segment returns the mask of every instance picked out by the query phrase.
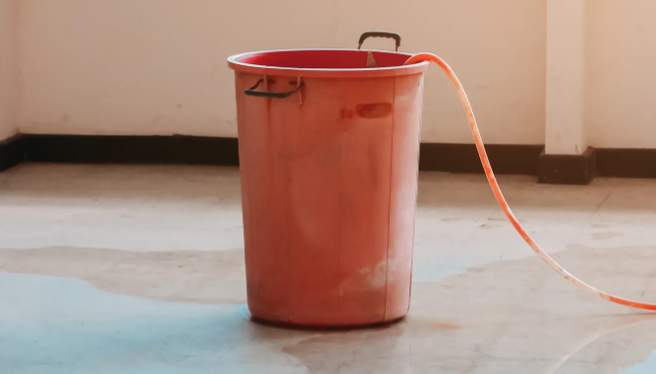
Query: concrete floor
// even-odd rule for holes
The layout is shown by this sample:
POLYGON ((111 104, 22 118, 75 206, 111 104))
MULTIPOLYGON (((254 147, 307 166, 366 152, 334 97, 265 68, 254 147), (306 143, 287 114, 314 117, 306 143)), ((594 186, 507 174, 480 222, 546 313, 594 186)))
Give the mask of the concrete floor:
MULTIPOLYGON (((487 373, 656 373, 656 316, 613 305, 577 289, 561 279, 533 254, 502 216, 482 175, 422 174, 419 193, 412 306, 409 317, 398 324, 375 329, 346 332, 290 331, 250 323, 245 298, 238 169, 172 166, 108 166, 23 164, 0 175, 0 373, 487 373)), ((597 179, 588 187, 537 185, 534 177, 502 176, 499 180, 515 212, 535 238, 570 270, 591 284, 627 297, 656 301, 656 232, 656 180, 597 179)))

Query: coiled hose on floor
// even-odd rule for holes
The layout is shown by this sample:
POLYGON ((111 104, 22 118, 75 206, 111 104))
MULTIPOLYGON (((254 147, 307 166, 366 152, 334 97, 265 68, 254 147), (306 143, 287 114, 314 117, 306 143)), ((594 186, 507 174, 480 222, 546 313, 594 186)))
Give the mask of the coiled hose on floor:
POLYGON ((496 199, 508 219, 517 231, 536 253, 553 269, 563 277, 575 285, 582 289, 596 293, 602 298, 614 303, 638 309, 656 310, 656 304, 646 303, 631 300, 612 295, 603 291, 597 289, 585 283, 570 273, 561 266, 535 242, 517 220, 502 193, 493 171, 486 153, 484 144, 479 131, 474 114, 467 96, 462 85, 454 72, 444 60, 434 54, 428 53, 420 53, 413 56, 406 61, 403 65, 413 64, 425 61, 431 61, 439 65, 449 77, 457 90, 458 95, 465 110, 472 134, 474 138, 479 156, 481 161, 488 181, 496 199))

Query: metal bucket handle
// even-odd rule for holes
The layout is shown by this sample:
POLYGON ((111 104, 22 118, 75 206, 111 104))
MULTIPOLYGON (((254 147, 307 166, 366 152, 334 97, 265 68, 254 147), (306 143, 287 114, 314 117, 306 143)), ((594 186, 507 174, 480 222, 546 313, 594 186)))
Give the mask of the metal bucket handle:
POLYGON ((395 40, 396 44, 396 51, 398 52, 399 48, 401 44, 401 36, 399 33, 384 31, 369 31, 362 34, 359 41, 358 49, 361 49, 362 45, 367 38, 372 37, 377 37, 390 38, 395 40))
MULTIPOLYGON (((263 78, 257 81, 255 85, 245 90, 245 94, 250 96, 270 98, 275 98, 282 99, 290 97, 293 94, 299 91, 303 87, 303 83, 300 78, 296 81, 290 81, 289 84, 292 85, 296 85, 296 88, 294 90, 283 92, 277 92, 259 91, 255 89, 266 80, 263 78)), ((276 82, 271 79, 267 79, 265 84, 272 84, 276 82)))
MULTIPOLYGON (((246 89, 244 93, 249 96, 280 99, 288 98, 296 92, 300 92, 304 85, 300 76, 297 78, 296 82, 290 81, 290 85, 297 85, 294 90, 283 92, 270 92, 266 90, 269 83, 274 83, 276 82, 266 77, 266 76, 259 80, 251 87, 246 89), (255 90, 264 82, 265 90, 263 91, 255 90)), ((367 38, 372 37, 381 37, 394 39, 396 43, 396 51, 398 52, 401 42, 401 36, 399 33, 384 31, 369 31, 362 34, 359 40, 358 50, 361 49, 362 45, 367 38)), ((302 104, 302 97, 299 97, 299 104, 302 104)))

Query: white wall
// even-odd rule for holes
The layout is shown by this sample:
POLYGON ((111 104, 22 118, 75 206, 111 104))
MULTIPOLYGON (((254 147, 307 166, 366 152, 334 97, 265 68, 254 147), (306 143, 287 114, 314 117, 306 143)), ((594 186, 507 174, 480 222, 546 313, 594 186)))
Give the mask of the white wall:
MULTIPOLYGON (((433 51, 444 57, 458 73, 467 89, 481 125, 484 138, 489 143, 544 144, 546 0, 470 0, 448 1, 422 0, 337 0, 319 1, 297 0, 195 0, 191 1, 169 0, 21 0, 21 58, 22 75, 19 116, 21 131, 27 133, 104 134, 184 134, 222 136, 236 136, 233 77, 224 60, 230 55, 253 50, 316 47, 355 47, 360 33, 370 29, 386 29, 400 32, 404 35, 403 51, 433 51)), ((435 67, 427 73, 423 141, 442 142, 470 142, 471 138, 462 109, 448 80, 435 67)), ((368 46, 391 48, 389 42, 378 40, 368 46)))
POLYGON ((656 3, 652 0, 596 0, 587 2, 586 73, 586 122, 588 138, 591 145, 595 147, 628 148, 656 148, 656 3))
POLYGON ((18 129, 16 118, 16 114, 18 94, 18 51, 17 18, 18 0, 0 0, 0 141, 16 133, 18 129))

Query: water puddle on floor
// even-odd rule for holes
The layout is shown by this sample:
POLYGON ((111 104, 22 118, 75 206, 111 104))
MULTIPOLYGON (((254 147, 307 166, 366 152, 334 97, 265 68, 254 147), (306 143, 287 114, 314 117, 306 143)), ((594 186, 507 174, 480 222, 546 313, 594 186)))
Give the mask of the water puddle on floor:
MULTIPOLYGON (((183 373, 361 373, 577 373, 639 374, 656 371, 656 321, 649 315, 611 304, 575 288, 552 272, 538 257, 504 261, 473 267, 457 266, 450 261, 421 264, 417 269, 436 275, 414 283, 410 316, 398 324, 382 328, 341 332, 294 331, 258 325, 249 321, 245 298, 242 251, 133 253, 124 251, 66 248, 51 248, 37 250, 0 250, 0 372, 5 373, 183 373)), ((629 297, 647 300, 656 299, 656 281, 653 277, 654 248, 598 248, 574 247, 557 255, 564 265, 590 283, 629 297)))
POLYGON ((281 332, 275 329, 255 325, 249 321, 249 315, 244 305, 204 305, 176 303, 117 295, 100 291, 80 280, 42 276, 0 273, 0 298, 4 306, 0 310, 0 373, 125 373, 129 374, 156 373, 265 373, 306 373, 305 367, 280 351, 277 340, 291 344, 304 337, 281 332))
POLYGON ((656 352, 654 352, 647 360, 641 363, 634 366, 626 371, 622 372, 622 374, 651 374, 656 373, 656 352))

